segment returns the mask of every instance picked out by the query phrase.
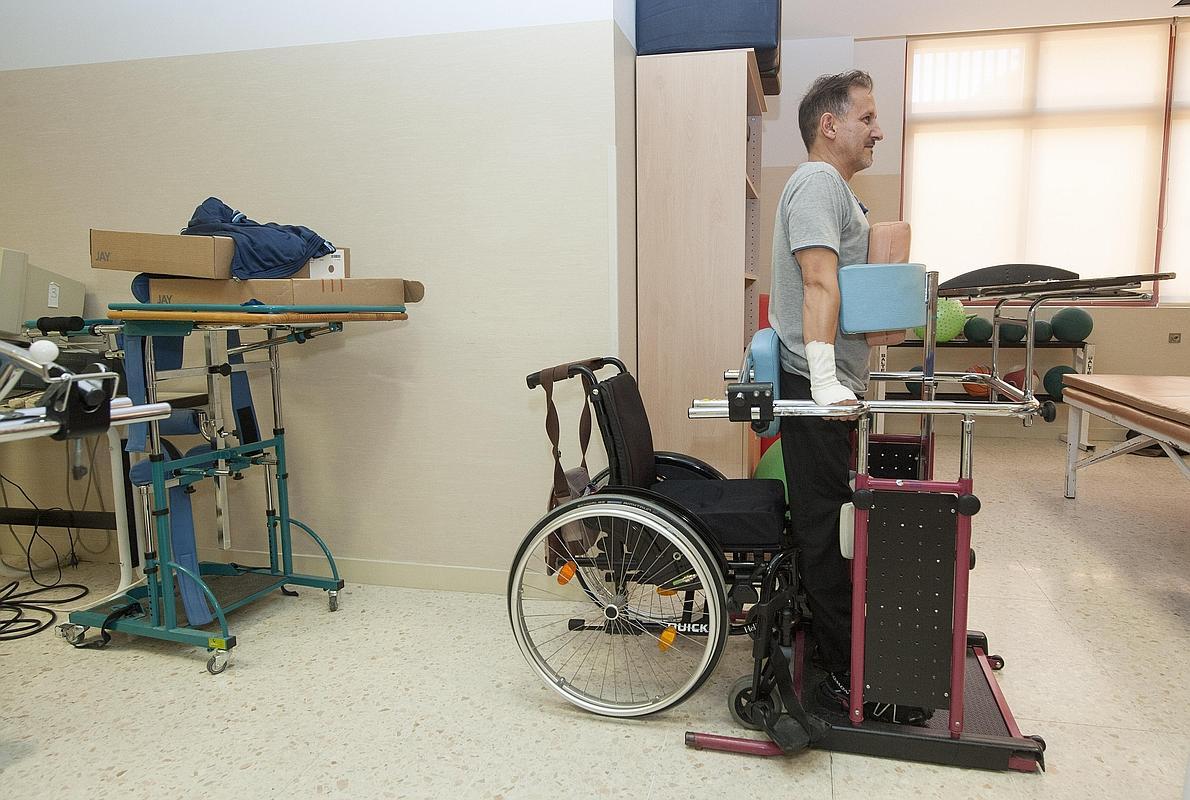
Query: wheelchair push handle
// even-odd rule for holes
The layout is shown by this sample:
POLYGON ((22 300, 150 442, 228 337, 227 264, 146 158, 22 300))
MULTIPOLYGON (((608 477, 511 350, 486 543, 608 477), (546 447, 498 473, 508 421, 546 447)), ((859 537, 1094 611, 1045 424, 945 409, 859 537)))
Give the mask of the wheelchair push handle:
POLYGON ((609 356, 601 358, 594 358, 572 362, 568 362, 533 373, 526 376, 526 384, 529 389, 533 389, 539 386, 544 376, 552 376, 553 382, 569 379, 582 374, 593 383, 597 382, 595 372, 609 365, 615 366, 621 374, 627 371, 626 367, 622 361, 614 357, 609 356))
POLYGON ((53 333, 65 334, 84 330, 86 324, 84 319, 79 316, 42 316, 36 322, 36 327, 44 336, 53 333))

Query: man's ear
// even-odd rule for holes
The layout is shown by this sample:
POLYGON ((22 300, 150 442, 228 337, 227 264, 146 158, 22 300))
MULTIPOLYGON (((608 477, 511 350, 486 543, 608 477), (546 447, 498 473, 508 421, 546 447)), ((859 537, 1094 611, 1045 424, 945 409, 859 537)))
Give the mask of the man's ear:
POLYGON ((825 112, 820 118, 819 129, 819 133, 826 138, 832 140, 836 137, 836 117, 830 112, 825 112))

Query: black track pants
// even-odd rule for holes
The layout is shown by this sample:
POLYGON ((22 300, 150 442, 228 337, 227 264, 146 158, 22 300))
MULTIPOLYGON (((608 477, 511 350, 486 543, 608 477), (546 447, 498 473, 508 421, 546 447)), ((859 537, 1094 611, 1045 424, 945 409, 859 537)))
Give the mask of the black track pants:
MULTIPOLYGON (((800 551, 800 572, 813 618, 812 633, 818 646, 820 666, 833 671, 844 672, 850 665, 851 587, 848 562, 840 554, 838 529, 841 505, 852 498, 849 483, 850 444, 849 437, 856 423, 834 421, 818 418, 780 417, 780 430, 784 464, 789 490, 794 536, 800 551)), ((810 384, 807 378, 781 371, 781 399, 810 400, 810 384)))

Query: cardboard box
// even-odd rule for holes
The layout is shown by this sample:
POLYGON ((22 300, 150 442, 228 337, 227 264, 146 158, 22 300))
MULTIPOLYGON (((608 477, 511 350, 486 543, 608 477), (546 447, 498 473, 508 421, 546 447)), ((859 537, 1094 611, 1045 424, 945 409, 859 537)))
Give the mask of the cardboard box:
POLYGON ((309 261, 296 273, 291 277, 295 278, 330 279, 350 277, 350 248, 338 248, 335 252, 309 261))
POLYGON ((231 277, 231 263, 235 249, 234 241, 227 237, 191 236, 112 231, 92 229, 90 233, 91 264, 93 268, 175 275, 212 279, 227 279, 231 277))
POLYGON ((296 279, 226 280, 218 281, 183 278, 150 278, 150 302, 166 304, 207 304, 240 305, 252 299, 268 305, 336 305, 381 306, 403 305, 420 301, 424 295, 424 287, 420 282, 394 278, 296 279))
MULTIPOLYGON (((232 277, 231 264, 235 250, 234 240, 228 237, 178 235, 111 231, 92 229, 90 233, 91 264, 93 268, 172 275, 209 279, 228 279, 232 277)), ((349 278, 350 257, 348 248, 339 248, 336 252, 307 262, 293 277, 298 278, 349 278)))

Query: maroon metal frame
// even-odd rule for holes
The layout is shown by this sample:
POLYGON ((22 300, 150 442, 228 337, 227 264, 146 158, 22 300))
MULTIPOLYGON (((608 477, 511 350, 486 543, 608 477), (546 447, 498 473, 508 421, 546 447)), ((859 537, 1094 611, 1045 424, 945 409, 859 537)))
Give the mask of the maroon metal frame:
MULTIPOLYGON (((973 647, 972 650, 976 657, 995 700, 996 704, 1011 737, 1017 739, 1026 739, 1022 734, 996 679, 986 654, 981 647, 973 647)), ((1031 773, 1039 771, 1040 767, 1036 760, 1013 755, 1009 760, 1009 767, 1014 770, 1031 773)))
MULTIPOLYGON (((952 619, 952 654, 949 719, 948 728, 953 739, 960 736, 963 729, 963 709, 969 580, 969 562, 965 555, 970 552, 971 534, 971 517, 960 514, 957 521, 954 579, 954 603, 952 619)), ((866 586, 869 512, 856 507, 855 514, 852 595, 852 651, 851 655, 850 720, 854 726, 863 722, 863 699, 866 616, 866 586)), ((880 479, 861 474, 856 476, 856 489, 918 493, 923 492, 963 495, 972 493, 973 483, 969 477, 952 482, 880 479)))

